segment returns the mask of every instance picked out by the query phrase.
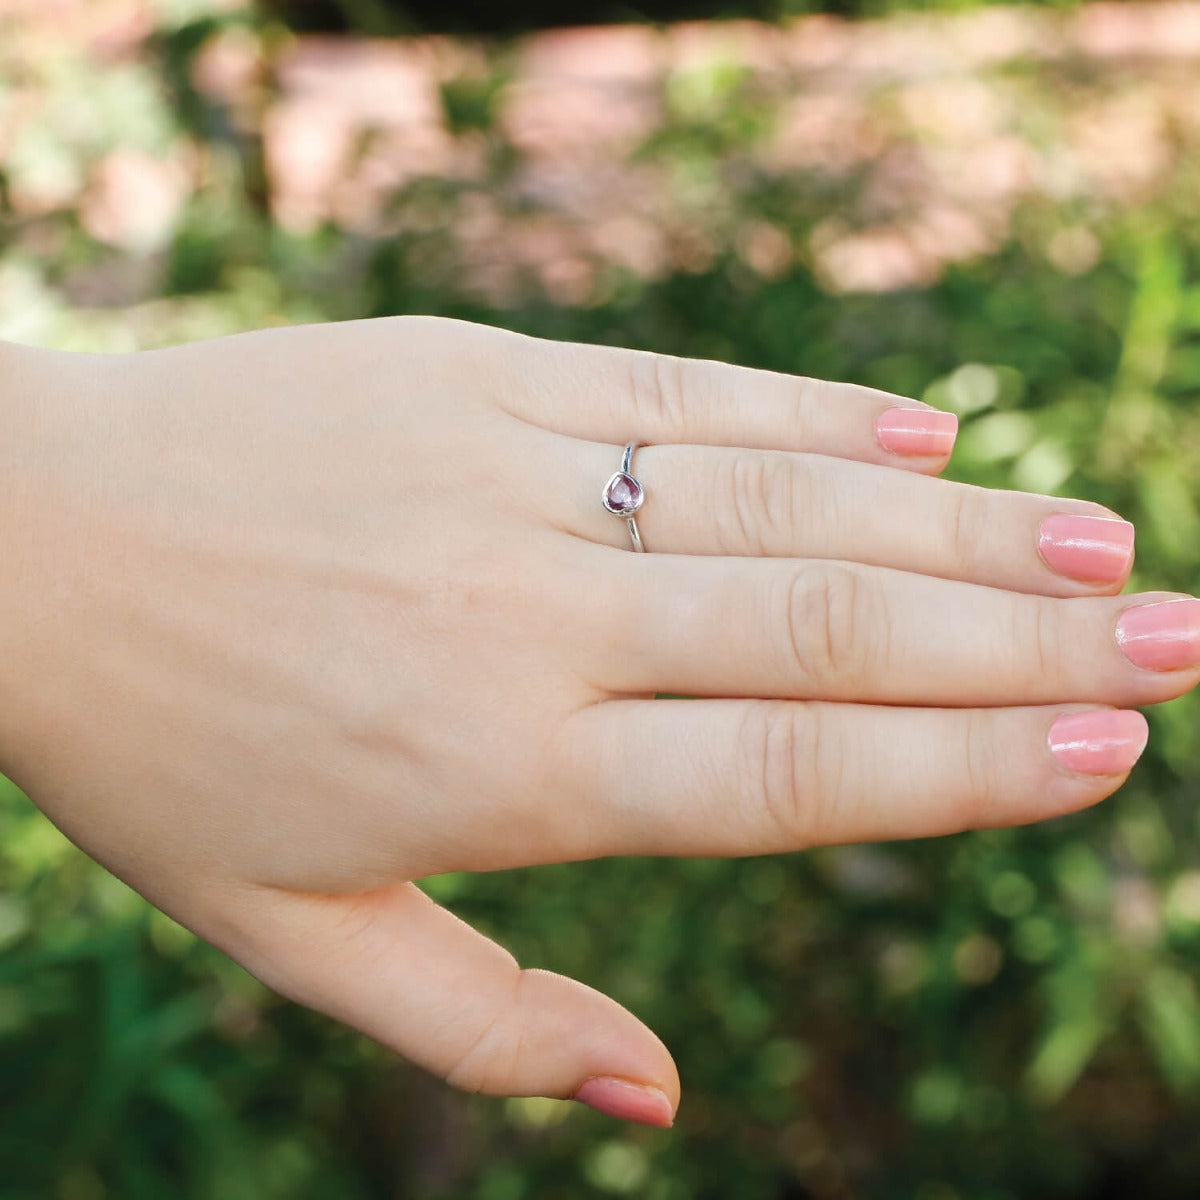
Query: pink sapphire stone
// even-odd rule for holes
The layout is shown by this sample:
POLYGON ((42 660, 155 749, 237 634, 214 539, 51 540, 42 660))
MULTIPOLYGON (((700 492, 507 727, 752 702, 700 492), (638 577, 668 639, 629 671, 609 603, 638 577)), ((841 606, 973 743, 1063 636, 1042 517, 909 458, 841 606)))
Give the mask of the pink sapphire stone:
POLYGON ((636 513, 642 505, 644 494, 641 484, 632 476, 623 472, 617 472, 609 481, 604 491, 603 502, 608 510, 621 517, 629 517, 636 513))

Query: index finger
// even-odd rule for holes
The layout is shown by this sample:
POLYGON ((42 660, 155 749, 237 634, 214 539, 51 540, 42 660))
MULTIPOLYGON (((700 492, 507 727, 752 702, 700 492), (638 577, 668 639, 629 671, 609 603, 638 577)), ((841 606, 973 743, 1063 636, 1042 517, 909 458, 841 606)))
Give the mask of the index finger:
POLYGON ((1079 810, 1102 800, 1122 784, 1147 744, 1147 723, 1139 712, 1077 706, 941 709, 754 699, 624 699, 601 702, 575 712, 559 730, 553 791, 570 797, 557 850, 564 858, 627 854, 722 856, 776 853, 823 845, 924 837, 1035 822, 1079 810))

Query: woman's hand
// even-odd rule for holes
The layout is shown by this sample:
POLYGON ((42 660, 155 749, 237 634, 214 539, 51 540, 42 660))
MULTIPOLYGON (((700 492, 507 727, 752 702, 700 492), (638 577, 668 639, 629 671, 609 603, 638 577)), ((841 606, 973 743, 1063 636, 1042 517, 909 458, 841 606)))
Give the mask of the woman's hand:
POLYGON ((509 955, 427 899, 412 882, 428 875, 619 854, 739 855, 1032 821, 1091 805, 1117 788, 1145 745, 1144 719, 1115 709, 1176 697, 1200 679, 1200 602, 1160 594, 1117 598, 1132 557, 1132 528, 1093 504, 972 488, 934 479, 953 443, 953 418, 877 391, 620 350, 549 343, 453 321, 406 318, 274 330, 115 358, 7 350, 12 420, 1 450, 8 588, 0 603, 1 766, 73 840, 162 908, 282 992, 357 1027, 462 1088, 500 1094, 574 1095, 618 1115, 669 1124, 679 1090, 669 1053, 633 1016, 599 993, 551 973, 520 970, 509 955), (627 440, 643 442, 632 463, 648 497, 638 522, 650 554, 632 554, 626 527, 599 503, 627 440))

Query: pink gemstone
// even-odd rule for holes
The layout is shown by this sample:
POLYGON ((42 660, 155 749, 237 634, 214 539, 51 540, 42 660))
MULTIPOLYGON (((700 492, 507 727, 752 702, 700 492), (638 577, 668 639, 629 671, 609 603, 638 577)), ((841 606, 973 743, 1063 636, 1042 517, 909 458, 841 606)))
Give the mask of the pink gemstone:
POLYGON ((644 498, 643 490, 638 480, 623 472, 618 472, 609 480, 604 493, 604 504, 609 511, 624 517, 632 516, 640 508, 644 498))

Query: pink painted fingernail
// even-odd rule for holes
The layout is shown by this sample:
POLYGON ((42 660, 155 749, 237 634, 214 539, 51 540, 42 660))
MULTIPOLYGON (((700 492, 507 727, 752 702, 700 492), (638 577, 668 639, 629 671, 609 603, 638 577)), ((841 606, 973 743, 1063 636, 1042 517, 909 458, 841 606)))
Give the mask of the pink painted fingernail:
POLYGON ((955 414, 932 409, 898 407, 887 410, 878 417, 875 427, 878 443, 889 453, 907 456, 927 456, 946 457, 952 452, 957 433, 958 420, 955 414))
POLYGON ((585 1082, 574 1095, 573 1099, 614 1118, 665 1128, 672 1127, 674 1115, 669 1099, 660 1089, 612 1077, 596 1077, 585 1082))
POLYGON ((1099 583, 1114 583, 1124 578, 1131 567, 1135 532, 1133 525, 1121 519, 1059 514, 1045 518, 1040 526, 1038 546, 1042 558, 1051 569, 1064 576, 1083 581, 1099 583))
POLYGON ((1200 665, 1200 601, 1191 597, 1134 606, 1126 610, 1117 624, 1116 639, 1126 657, 1138 667, 1159 671, 1175 670, 1200 665))
POLYGON ((1071 772, 1095 776, 1114 776, 1128 773, 1144 751, 1148 738, 1148 724, 1140 712, 1127 711, 1094 711, 1064 715, 1056 720, 1049 731, 1049 747, 1059 763, 1071 772))

